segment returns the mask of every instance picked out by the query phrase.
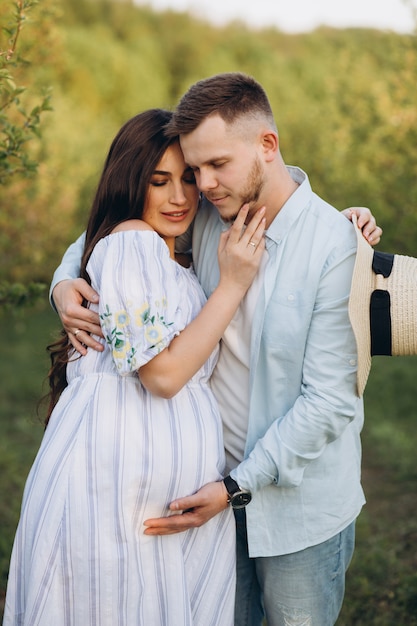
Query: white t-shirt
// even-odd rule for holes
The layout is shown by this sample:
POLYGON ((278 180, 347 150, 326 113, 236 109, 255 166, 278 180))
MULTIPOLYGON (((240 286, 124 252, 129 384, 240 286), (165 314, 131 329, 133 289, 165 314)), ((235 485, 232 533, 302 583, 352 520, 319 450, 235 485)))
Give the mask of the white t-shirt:
POLYGON ((252 321, 258 297, 263 281, 268 255, 265 250, 260 268, 252 284, 241 303, 234 317, 227 328, 221 341, 219 358, 211 378, 211 386, 218 403, 223 423, 224 439, 226 454, 226 473, 228 473, 242 461, 244 457, 248 423, 249 403, 249 373, 252 321))

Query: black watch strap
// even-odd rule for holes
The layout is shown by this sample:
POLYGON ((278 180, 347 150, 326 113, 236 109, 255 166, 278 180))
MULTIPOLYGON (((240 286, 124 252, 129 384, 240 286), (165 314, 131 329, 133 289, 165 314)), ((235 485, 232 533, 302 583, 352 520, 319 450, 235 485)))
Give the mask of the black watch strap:
POLYGON ((228 501, 230 502, 231 497, 237 492, 241 490, 237 482, 229 475, 223 479, 229 498, 228 501))

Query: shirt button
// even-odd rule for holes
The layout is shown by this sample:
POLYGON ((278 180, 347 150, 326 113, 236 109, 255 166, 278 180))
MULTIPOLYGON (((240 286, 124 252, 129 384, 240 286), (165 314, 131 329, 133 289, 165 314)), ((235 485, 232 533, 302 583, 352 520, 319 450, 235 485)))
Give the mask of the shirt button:
POLYGON ((350 358, 349 363, 351 366, 355 366, 357 362, 356 363, 356 359, 351 359, 350 358))
POLYGON ((288 297, 288 301, 293 301, 295 298, 296 297, 292 294, 289 294, 288 297))

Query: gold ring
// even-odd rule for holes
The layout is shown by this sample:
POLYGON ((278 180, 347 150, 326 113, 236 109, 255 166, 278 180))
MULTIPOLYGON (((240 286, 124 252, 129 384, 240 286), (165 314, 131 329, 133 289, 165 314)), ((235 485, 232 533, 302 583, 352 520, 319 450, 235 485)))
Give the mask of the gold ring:
POLYGON ((250 241, 248 245, 250 245, 254 247, 256 247, 257 244, 255 243, 256 242, 250 241))

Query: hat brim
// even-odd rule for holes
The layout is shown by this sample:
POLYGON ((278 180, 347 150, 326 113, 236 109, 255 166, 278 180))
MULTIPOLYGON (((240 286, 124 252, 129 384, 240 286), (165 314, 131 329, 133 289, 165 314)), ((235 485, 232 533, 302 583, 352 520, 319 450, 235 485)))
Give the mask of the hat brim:
POLYGON ((357 250, 355 263, 353 272, 349 302, 349 315, 357 346, 357 392, 360 397, 362 396, 368 379, 371 367, 371 345, 370 322, 370 314, 369 316, 371 295, 373 288, 373 274, 372 269, 373 249, 367 242, 357 224, 356 215, 353 215, 352 219, 357 237, 357 250))
POLYGON ((353 272, 349 302, 349 315, 356 341, 358 354, 357 385, 358 396, 362 396, 369 376, 373 354, 396 356, 417 354, 417 258, 402 255, 377 252, 367 243, 357 225, 356 216, 352 216, 357 238, 357 253, 353 272), (387 272, 386 260, 389 260, 387 272))

